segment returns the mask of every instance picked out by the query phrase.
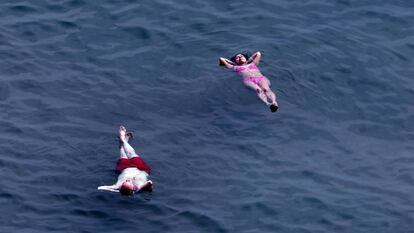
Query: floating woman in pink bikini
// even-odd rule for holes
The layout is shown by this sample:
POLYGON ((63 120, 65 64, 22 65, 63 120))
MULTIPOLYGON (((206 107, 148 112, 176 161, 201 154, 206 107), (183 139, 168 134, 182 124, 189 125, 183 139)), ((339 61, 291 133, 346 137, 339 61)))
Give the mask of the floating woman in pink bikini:
POLYGON ((260 60, 261 56, 260 52, 256 52, 247 60, 248 56, 245 54, 238 54, 231 58, 230 60, 225 58, 219 57, 220 64, 228 68, 233 70, 238 73, 240 73, 243 79, 243 83, 248 87, 256 91, 259 98, 268 106, 272 112, 276 112, 278 108, 278 104, 275 95, 270 88, 270 82, 260 71, 257 66, 260 60))

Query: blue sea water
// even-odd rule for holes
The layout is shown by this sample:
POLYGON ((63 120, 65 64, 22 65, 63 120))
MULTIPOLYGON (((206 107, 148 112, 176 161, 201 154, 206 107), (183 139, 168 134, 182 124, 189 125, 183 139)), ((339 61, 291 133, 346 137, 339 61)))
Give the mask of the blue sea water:
POLYGON ((183 1, 161 0, 144 1, 82 0, 2 0, 0 7, 0 232, 181 232, 239 232, 252 233, 275 232, 414 232, 414 2, 407 0, 331 0, 183 1), (127 197, 96 190, 97 186, 115 183, 114 167, 118 156, 117 129, 121 124, 135 132, 132 144, 153 170, 154 192, 127 197), (262 51, 261 71, 272 81, 272 89, 277 93, 280 110, 272 114, 253 92, 245 88, 236 74, 218 66, 218 56, 228 57, 240 51, 262 51))

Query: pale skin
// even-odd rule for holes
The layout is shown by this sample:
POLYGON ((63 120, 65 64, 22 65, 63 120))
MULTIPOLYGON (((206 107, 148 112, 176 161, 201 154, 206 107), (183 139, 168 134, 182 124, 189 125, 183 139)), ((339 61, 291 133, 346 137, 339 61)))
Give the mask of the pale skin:
POLYGON ((251 64, 255 64, 256 66, 259 64, 261 57, 261 52, 256 52, 248 59, 241 54, 237 54, 235 57, 235 62, 232 61, 226 58, 220 57, 219 61, 221 66, 222 65, 229 69, 234 69, 239 67, 244 68, 243 71, 239 72, 243 78, 243 83, 248 87, 256 91, 257 95, 265 104, 269 106, 273 105, 278 106, 275 95, 270 88, 270 81, 262 74, 258 68, 254 68, 250 69, 247 67, 251 64), (253 77, 264 77, 256 82, 248 81, 244 81, 250 79, 253 77))
MULTIPOLYGON (((119 192, 120 187, 124 184, 130 187, 135 191, 139 191, 143 187, 149 184, 153 184, 151 180, 149 180, 149 175, 144 171, 142 171, 134 167, 128 168, 123 170, 121 174, 119 175, 116 183, 112 185, 108 186, 100 186, 96 189, 100 190, 104 190, 114 192, 119 192)), ((120 150, 120 158, 129 159, 133 158, 138 156, 135 151, 132 147, 128 142, 129 138, 126 134, 126 128, 122 126, 119 128, 120 150)))

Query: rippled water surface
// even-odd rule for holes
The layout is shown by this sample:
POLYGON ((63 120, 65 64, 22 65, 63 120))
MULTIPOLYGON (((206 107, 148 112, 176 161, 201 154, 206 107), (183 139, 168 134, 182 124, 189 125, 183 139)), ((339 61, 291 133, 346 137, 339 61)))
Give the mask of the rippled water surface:
POLYGON ((414 232, 414 2, 409 0, 394 1, 376 0, 324 0, 190 1, 154 0, 150 1, 76 0, 15 1, 3 0, 0 7, 0 232, 250 232, 414 232), (116 133, 121 123, 136 133, 132 144, 153 170, 154 192, 136 195, 130 198, 96 190, 96 186, 115 183, 114 167, 118 156, 116 133), (271 113, 241 82, 237 75, 218 66, 218 56, 230 56, 239 51, 262 51, 261 70, 272 82, 280 107, 278 113, 271 113))

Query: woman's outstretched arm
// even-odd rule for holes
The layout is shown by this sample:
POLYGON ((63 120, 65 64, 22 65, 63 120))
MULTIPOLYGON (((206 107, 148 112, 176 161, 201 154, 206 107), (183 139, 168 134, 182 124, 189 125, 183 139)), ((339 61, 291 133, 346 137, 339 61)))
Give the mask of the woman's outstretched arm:
POLYGON ((219 61, 219 65, 224 66, 227 68, 232 69, 234 67, 234 63, 231 61, 225 58, 221 57, 220 57, 219 61))

